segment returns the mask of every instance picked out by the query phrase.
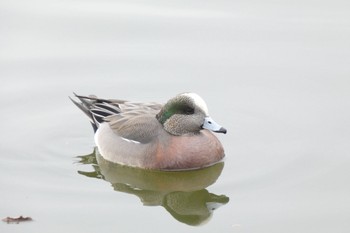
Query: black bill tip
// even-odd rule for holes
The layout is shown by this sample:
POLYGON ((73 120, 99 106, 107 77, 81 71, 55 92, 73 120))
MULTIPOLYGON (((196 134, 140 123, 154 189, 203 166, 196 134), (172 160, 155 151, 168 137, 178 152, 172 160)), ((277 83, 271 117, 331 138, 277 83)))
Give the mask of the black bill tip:
POLYGON ((222 127, 218 130, 217 130, 213 132, 220 133, 226 134, 227 132, 227 130, 223 127, 222 127))

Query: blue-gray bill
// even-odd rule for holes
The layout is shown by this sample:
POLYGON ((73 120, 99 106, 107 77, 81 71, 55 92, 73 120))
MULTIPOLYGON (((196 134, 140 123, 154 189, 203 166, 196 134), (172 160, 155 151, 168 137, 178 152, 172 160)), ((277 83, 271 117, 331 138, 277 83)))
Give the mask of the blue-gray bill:
POLYGON ((210 117, 208 117, 210 116, 206 117, 204 123, 203 122, 202 128, 210 130, 217 133, 222 133, 226 134, 227 132, 227 130, 223 127, 221 126, 217 123, 210 117))

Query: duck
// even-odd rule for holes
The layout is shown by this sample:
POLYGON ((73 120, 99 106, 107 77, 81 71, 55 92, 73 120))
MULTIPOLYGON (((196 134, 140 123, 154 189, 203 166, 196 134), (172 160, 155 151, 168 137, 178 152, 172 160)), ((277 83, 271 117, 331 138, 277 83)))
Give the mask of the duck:
POLYGON ((187 170, 198 169, 211 166, 223 160, 225 156, 224 149, 221 143, 214 133, 221 133, 226 134, 227 130, 216 122, 209 116, 207 104, 198 94, 190 92, 185 92, 177 95, 168 100, 165 104, 161 104, 154 102, 136 102, 117 99, 105 99, 99 98, 94 95, 85 96, 79 95, 74 93, 75 99, 69 97, 74 104, 88 116, 95 133, 94 138, 98 151, 103 158, 111 162, 131 167, 165 171, 170 170, 187 170))

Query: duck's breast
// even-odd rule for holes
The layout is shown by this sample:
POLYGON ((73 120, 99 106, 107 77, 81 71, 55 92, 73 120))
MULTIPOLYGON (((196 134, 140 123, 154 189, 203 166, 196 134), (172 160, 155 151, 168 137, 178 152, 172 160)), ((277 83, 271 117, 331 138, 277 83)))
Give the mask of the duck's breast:
POLYGON ((159 164, 159 166, 165 169, 191 169, 205 167, 215 163, 223 159, 224 155, 224 150, 220 142, 213 133, 207 130, 203 130, 198 134, 194 135, 176 136, 171 136, 165 141, 159 144, 157 151, 157 157, 159 164))

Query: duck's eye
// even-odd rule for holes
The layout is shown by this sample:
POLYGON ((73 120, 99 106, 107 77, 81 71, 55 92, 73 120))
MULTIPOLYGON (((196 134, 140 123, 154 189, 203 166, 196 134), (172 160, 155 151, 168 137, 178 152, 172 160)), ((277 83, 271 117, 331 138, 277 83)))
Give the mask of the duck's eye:
POLYGON ((184 114, 189 115, 193 114, 194 113, 194 109, 190 107, 186 107, 184 110, 184 114))

